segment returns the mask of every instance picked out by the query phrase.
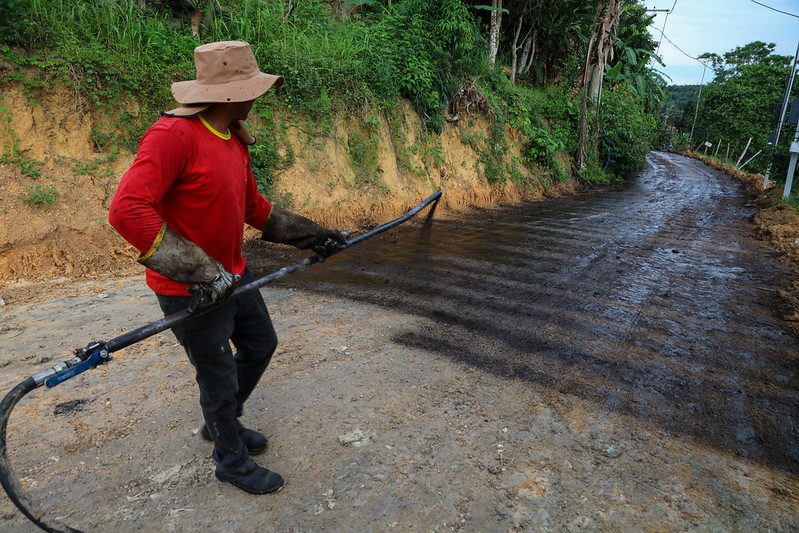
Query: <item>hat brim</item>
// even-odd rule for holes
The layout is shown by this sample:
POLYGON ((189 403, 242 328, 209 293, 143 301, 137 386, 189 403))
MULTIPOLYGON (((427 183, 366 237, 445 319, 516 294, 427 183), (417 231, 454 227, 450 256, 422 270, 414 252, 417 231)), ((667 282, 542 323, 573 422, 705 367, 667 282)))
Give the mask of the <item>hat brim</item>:
POLYGON ((214 85, 204 85, 195 80, 176 82, 172 84, 171 89, 173 96, 178 103, 184 104, 242 102, 256 99, 264 94, 272 87, 278 88, 283 85, 283 77, 261 72, 252 78, 214 85))
POLYGON ((189 118, 194 117, 206 110, 214 104, 210 103, 202 103, 204 104, 189 105, 181 107, 168 111, 161 112, 161 116, 189 118))

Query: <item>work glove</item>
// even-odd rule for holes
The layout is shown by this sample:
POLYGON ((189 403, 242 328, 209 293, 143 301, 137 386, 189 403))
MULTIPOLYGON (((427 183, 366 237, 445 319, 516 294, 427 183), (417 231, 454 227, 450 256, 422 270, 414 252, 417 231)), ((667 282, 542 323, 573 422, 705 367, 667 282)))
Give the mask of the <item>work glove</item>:
POLYGON ((225 299, 233 293, 240 277, 227 272, 221 264, 206 254, 199 246, 175 233, 168 227, 164 225, 151 250, 140 258, 139 262, 171 280, 181 283, 191 284, 188 290, 195 296, 190 307, 190 311, 225 299))
POLYGON ((324 228, 309 219, 286 210, 274 205, 262 233, 262 240, 291 245, 303 250, 311 250, 324 259, 343 249, 347 243, 345 236, 341 232, 324 228))
POLYGON ((312 246, 311 249, 324 260, 344 248, 347 243, 346 239, 341 232, 333 230, 326 230, 318 234, 317 243, 312 246))
POLYGON ((194 297, 190 303, 188 310, 192 314, 196 309, 204 307, 225 299, 233 293, 240 279, 240 276, 231 274, 223 269, 213 280, 207 283, 198 283, 189 287, 188 290, 194 297))

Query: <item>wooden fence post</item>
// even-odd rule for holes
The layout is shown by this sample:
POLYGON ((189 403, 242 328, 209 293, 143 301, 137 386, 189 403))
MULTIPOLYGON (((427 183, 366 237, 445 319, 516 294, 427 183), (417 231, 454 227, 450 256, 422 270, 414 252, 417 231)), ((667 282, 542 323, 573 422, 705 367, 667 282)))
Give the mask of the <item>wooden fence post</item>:
POLYGON ((753 138, 751 137, 750 137, 743 151, 738 159, 736 163, 736 168, 738 168, 740 164, 747 152, 753 138))

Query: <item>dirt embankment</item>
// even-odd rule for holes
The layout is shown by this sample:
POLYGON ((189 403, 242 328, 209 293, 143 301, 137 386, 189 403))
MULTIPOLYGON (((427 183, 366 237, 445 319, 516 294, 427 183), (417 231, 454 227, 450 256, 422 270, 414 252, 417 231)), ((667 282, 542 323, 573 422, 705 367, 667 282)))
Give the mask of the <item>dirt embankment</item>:
POLYGON ((774 187, 764 190, 762 174, 744 172, 732 166, 695 152, 678 152, 684 155, 695 158, 740 180, 745 186, 747 191, 755 200, 758 210, 752 219, 758 229, 758 236, 770 244, 780 255, 780 261, 789 266, 794 272, 794 276, 780 292, 784 305, 783 316, 799 332, 799 212, 792 206, 781 201, 782 188, 774 187))
MULTIPOLYGON (((73 91, 57 87, 33 101, 20 88, 11 86, 0 89, 0 118, 3 122, 2 153, 14 153, 14 163, 0 164, 0 286, 18 285, 45 278, 59 277, 80 278, 108 272, 121 273, 135 272, 135 251, 117 236, 106 222, 107 207, 121 177, 134 158, 130 153, 97 152, 96 130, 106 119, 87 112, 85 102, 73 91), (37 192, 41 195, 52 191, 57 196, 54 202, 31 200, 37 192)), ((574 181, 551 186, 546 178, 537 179, 522 165, 515 165, 527 182, 543 184, 539 188, 521 185, 520 180, 491 185, 485 178, 485 166, 475 139, 484 147, 490 142, 488 119, 469 115, 455 125, 447 124, 441 137, 427 138, 420 118, 406 101, 399 108, 402 125, 392 131, 384 117, 374 127, 376 173, 367 179, 350 154, 350 136, 355 130, 348 117, 338 116, 327 135, 310 134, 301 126, 288 120, 281 150, 293 153, 293 163, 276 178, 275 196, 288 201, 290 208, 328 225, 347 228, 368 226, 398 215, 437 189, 445 192, 438 212, 523 201, 575 190, 574 181)), ((521 159, 521 145, 512 131, 507 131, 510 147, 505 162, 521 159)), ((128 104, 129 112, 136 113, 135 105, 128 104)))

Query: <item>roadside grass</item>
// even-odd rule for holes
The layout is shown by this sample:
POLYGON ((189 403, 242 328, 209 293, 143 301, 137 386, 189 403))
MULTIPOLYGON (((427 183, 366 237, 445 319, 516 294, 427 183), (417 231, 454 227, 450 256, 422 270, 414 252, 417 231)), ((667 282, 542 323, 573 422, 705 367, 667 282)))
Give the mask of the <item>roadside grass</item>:
MULTIPOLYGON (((373 111, 389 116, 402 96, 410 99, 430 133, 442 132, 445 110, 461 92, 464 82, 475 88, 470 96, 483 103, 478 107, 495 122, 490 139, 481 146, 489 182, 521 179, 516 160, 509 155, 505 125, 518 129, 524 138, 522 163, 548 169, 554 181, 567 178, 557 157, 576 151, 579 104, 568 88, 512 84, 501 70, 489 67, 485 39, 469 6, 460 0, 401 0, 364 6, 358 16, 336 18, 325 0, 210 0, 206 6, 199 40, 191 35, 191 10, 162 2, 149 2, 143 12, 136 2, 125 0, 13 0, 15 17, 0 22, 0 58, 18 68, 0 72, 0 84, 19 83, 32 100, 54 83, 63 83, 83 95, 100 115, 108 117, 108 122, 92 132, 99 152, 113 146, 135 151, 138 138, 156 117, 157 110, 171 107, 170 82, 194 77, 193 48, 202 42, 238 39, 250 42, 262 70, 283 75, 287 83, 267 104, 264 133, 280 132, 280 116, 301 115, 318 124, 323 133, 330 133, 335 113, 368 115, 373 111), (119 109, 122 101, 137 101, 141 108, 135 116, 119 109)), ((581 176, 592 184, 613 181, 639 169, 653 143, 654 120, 630 94, 608 90, 603 109, 599 151, 589 154, 592 168, 581 176)), ((266 172, 261 189, 271 188, 275 173, 292 162, 278 155, 274 143, 254 155, 253 165, 266 172)), ((354 159, 371 167, 365 142, 350 147, 354 159)), ((373 182, 374 172, 365 173, 373 182)))
POLYGON ((799 213, 799 194, 795 193, 787 198, 782 198, 781 201, 785 204, 792 207, 799 213))

